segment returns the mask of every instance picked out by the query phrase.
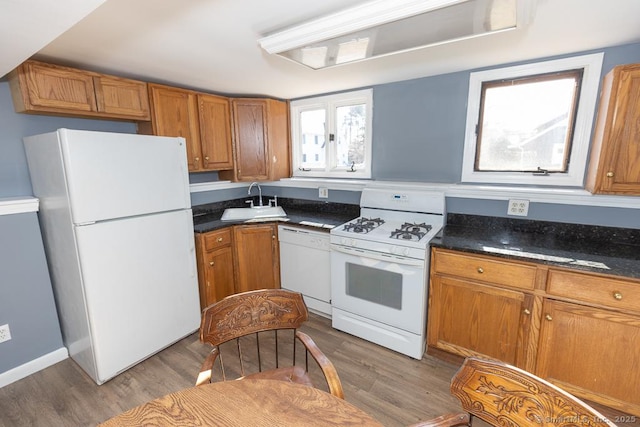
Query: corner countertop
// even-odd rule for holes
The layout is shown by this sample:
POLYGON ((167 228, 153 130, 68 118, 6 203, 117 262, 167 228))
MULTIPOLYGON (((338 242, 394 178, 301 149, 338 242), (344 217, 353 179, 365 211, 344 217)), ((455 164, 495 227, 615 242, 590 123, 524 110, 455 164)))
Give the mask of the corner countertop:
POLYGON ((266 220, 234 221, 224 221, 220 219, 225 209, 233 207, 245 207, 245 198, 196 206, 193 207, 194 232, 203 233, 232 225, 271 222, 308 227, 315 230, 329 232, 331 228, 340 225, 357 217, 360 211, 360 207, 355 205, 329 202, 323 202, 295 199, 282 198, 278 199, 278 205, 284 209, 287 215, 285 218, 271 218, 266 220))
POLYGON ((448 214, 446 226, 430 241, 431 246, 510 259, 522 260, 592 272, 640 279, 640 230, 608 227, 513 219, 454 214, 448 214))

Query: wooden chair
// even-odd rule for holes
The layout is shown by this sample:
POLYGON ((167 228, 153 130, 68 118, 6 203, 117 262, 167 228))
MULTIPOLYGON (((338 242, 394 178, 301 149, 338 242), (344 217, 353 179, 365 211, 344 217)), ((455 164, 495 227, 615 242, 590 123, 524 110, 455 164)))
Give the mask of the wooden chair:
POLYGON ((474 416, 493 426, 523 427, 528 426, 555 427, 616 427, 606 417, 575 397, 554 385, 525 371, 498 361, 475 358, 467 358, 452 380, 450 393, 460 400, 463 408, 469 415, 466 420, 462 418, 468 414, 453 414, 410 426, 419 427, 470 426, 474 416))
POLYGON ((313 358, 319 367, 331 394, 340 398, 344 398, 342 386, 334 365, 322 352, 309 336, 297 329, 308 319, 308 311, 300 293, 279 289, 266 289, 231 295, 209 306, 203 310, 200 332, 200 340, 214 346, 203 364, 195 385, 211 382, 215 365, 219 366, 222 381, 226 381, 227 377, 283 380, 313 386, 309 369, 309 354, 313 358), (297 354, 299 359, 304 358, 304 367, 295 363, 297 354), (271 357, 266 357, 267 353, 271 353, 271 357), (249 374, 248 371, 258 371, 249 374), (226 358, 222 357, 224 351, 226 358))

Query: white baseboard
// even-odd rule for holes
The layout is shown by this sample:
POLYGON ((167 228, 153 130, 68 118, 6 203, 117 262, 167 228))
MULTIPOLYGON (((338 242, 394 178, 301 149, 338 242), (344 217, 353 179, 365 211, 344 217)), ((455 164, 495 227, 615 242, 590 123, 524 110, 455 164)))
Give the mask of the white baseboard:
POLYGON ((0 374, 0 388, 17 381, 68 358, 68 353, 67 348, 63 347, 24 364, 0 374))

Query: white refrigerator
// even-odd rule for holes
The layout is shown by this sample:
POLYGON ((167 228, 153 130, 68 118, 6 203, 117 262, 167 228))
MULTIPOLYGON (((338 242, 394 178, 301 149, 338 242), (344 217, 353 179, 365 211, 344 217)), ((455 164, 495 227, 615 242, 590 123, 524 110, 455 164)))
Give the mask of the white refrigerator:
POLYGON ((70 356, 100 385, 153 354, 197 330, 200 322, 199 299, 185 142, 183 138, 176 138, 60 129, 55 132, 23 138, 34 194, 40 201, 39 218, 64 341, 70 356))

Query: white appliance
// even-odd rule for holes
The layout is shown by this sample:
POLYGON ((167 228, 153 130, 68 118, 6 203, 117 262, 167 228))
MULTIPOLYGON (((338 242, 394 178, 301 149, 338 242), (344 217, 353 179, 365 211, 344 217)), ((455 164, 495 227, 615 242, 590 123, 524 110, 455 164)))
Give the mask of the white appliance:
POLYGON ((429 256, 428 243, 444 225, 445 200, 444 194, 439 192, 374 188, 364 188, 361 197, 361 216, 352 221, 332 229, 330 233, 331 253, 332 324, 334 328, 350 333, 420 360, 425 350, 429 256))
POLYGON ((192 217, 184 139, 61 129, 55 132, 23 138, 34 194, 40 201, 39 217, 65 345, 71 357, 100 385, 128 368, 198 329, 200 317, 192 217))
POLYGON ((331 290, 329 238, 329 233, 289 226, 279 225, 278 230, 280 254, 281 287, 302 293, 305 303, 310 310, 326 316, 331 316, 331 290))

